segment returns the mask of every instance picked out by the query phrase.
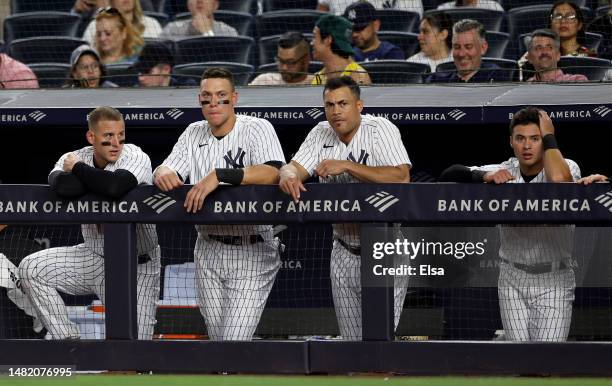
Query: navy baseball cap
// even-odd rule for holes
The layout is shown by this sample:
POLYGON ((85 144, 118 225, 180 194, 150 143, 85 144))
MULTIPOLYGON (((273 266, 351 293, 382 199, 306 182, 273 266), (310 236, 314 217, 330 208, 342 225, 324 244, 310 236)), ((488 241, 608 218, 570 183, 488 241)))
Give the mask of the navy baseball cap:
POLYGON ((377 13, 375 7, 370 3, 366 1, 359 1, 350 5, 346 8, 344 13, 344 17, 353 23, 353 30, 359 30, 364 28, 372 22, 378 19, 377 13))
POLYGON ((165 44, 158 42, 150 42, 145 45, 140 54, 137 60, 132 67, 134 69, 139 73, 144 74, 149 73, 152 68, 160 64, 167 64, 173 67, 174 59, 171 50, 165 44))
POLYGON ((86 44, 83 44, 76 48, 71 54, 70 60, 70 64, 72 68, 73 69, 81 57, 86 54, 89 54, 94 56, 99 63, 100 61, 100 56, 96 50, 90 46, 86 44))

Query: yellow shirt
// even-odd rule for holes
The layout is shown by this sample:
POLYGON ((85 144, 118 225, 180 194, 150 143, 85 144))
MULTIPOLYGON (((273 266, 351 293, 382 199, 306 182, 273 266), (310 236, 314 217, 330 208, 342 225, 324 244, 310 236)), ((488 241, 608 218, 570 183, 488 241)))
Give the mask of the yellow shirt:
MULTIPOLYGON (((351 62, 346 66, 341 75, 342 76, 350 76, 354 72, 366 72, 366 70, 356 62, 351 62)), ((311 85, 324 85, 326 82, 326 76, 324 72, 325 69, 321 69, 321 70, 317 72, 312 80, 311 85)))

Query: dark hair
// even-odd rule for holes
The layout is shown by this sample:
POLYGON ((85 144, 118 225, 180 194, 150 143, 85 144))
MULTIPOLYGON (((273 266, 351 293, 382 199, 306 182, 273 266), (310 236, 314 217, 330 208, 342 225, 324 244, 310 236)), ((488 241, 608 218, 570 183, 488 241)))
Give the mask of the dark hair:
POLYGON ((425 15, 422 19, 421 22, 426 20, 431 26, 436 28, 440 32, 447 30, 448 34, 446 40, 447 47, 450 49, 452 45, 453 23, 451 18, 448 14, 443 12, 442 12, 425 15))
POLYGON ((205 70, 202 76, 201 80, 216 78, 225 79, 229 81, 233 91, 235 88, 235 86, 233 74, 228 70, 224 68, 216 67, 212 67, 214 68, 209 68, 205 70))
POLYGON ((102 106, 95 109, 87 115, 88 127, 91 130, 95 130, 99 121, 123 121, 123 117, 121 113, 116 109, 112 107, 108 106, 102 106))
POLYGON ((98 61, 98 65, 100 70, 100 75, 98 87, 102 87, 102 85, 105 81, 106 75, 106 68, 104 64, 91 52, 86 52, 81 54, 75 65, 71 68, 70 75, 70 79, 68 79, 66 83, 63 87, 84 88, 86 83, 86 79, 77 79, 73 77, 73 73, 76 66, 80 60, 82 56, 88 55, 93 56, 98 61))
POLYGON ((512 137, 514 127, 518 125, 525 125, 531 123, 535 123, 539 128, 540 117, 539 113, 540 111, 538 108, 531 106, 523 108, 514 114, 510 124, 510 134, 512 137))
MULTIPOLYGON (((564 0, 559 0, 554 3, 550 10, 550 16, 548 26, 548 28, 552 28, 552 15, 556 7, 563 4, 567 4, 573 8, 576 15, 578 21, 582 26, 577 32, 577 41, 579 45, 584 46, 586 39, 585 31, 585 27, 586 27, 583 13, 580 7, 574 3, 570 1, 564 0)), ((563 55, 563 51, 561 54, 563 55)))
POLYGON ((328 37, 329 36, 331 36, 332 40, 331 49, 334 54, 343 58, 347 59, 352 55, 340 49, 337 45, 335 41, 335 38, 329 33, 323 32, 320 28, 319 30, 320 36, 322 40, 328 37))
POLYGON ((342 76, 335 78, 329 79, 326 83, 324 87, 323 94, 328 90, 332 91, 344 87, 348 87, 352 94, 359 100, 360 98, 360 88, 355 80, 348 76, 342 76))
POLYGON ((544 37, 552 39, 555 43, 555 48, 560 51, 560 39, 558 34, 554 31, 550 29, 539 29, 534 31, 533 31, 530 36, 531 38, 528 46, 528 50, 531 49, 533 43, 533 39, 536 37, 544 37))
POLYGON ((292 48, 303 42, 307 44, 308 43, 304 36, 301 32, 297 31, 288 31, 281 35, 278 41, 278 47, 285 49, 292 48))

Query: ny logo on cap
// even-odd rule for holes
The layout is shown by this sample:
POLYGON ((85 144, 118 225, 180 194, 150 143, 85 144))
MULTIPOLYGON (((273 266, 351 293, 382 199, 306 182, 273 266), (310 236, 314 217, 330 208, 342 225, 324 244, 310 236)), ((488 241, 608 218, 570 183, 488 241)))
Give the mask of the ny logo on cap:
POLYGON ((356 11, 353 9, 348 12, 348 19, 351 20, 351 21, 356 19, 357 18, 356 11))

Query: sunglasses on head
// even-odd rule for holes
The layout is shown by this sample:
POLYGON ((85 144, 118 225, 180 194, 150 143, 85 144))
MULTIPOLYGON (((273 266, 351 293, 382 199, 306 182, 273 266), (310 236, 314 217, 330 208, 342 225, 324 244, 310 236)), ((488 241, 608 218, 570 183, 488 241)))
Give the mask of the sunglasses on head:
POLYGON ((97 15, 104 13, 120 15, 120 13, 117 8, 116 8, 108 6, 106 7, 102 7, 97 9, 96 14, 97 15))

